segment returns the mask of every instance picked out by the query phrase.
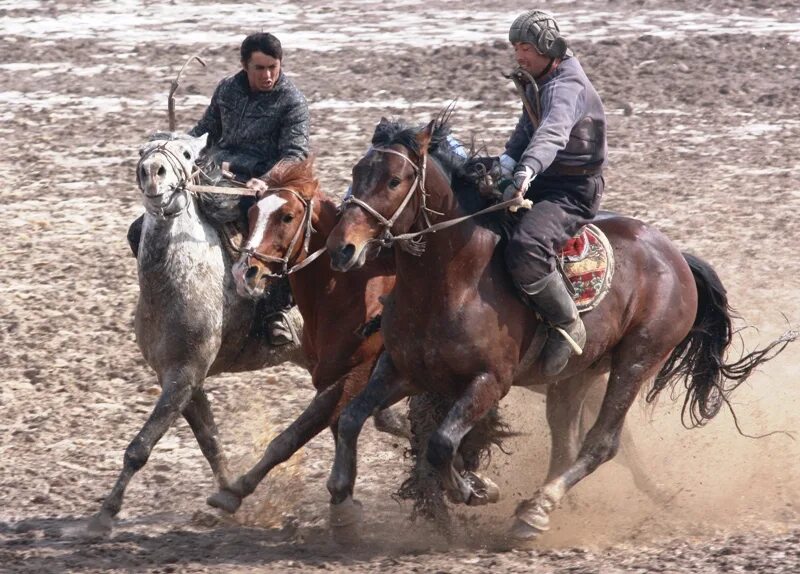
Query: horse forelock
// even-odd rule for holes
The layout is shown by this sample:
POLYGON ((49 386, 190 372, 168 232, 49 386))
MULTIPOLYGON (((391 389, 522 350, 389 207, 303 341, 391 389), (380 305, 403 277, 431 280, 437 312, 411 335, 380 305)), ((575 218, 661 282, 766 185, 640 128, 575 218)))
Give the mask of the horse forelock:
POLYGON ((314 173, 313 167, 314 157, 310 156, 302 161, 282 161, 275 165, 270 171, 267 178, 267 184, 271 187, 282 187, 289 188, 298 193, 302 197, 307 200, 313 199, 319 192, 320 185, 318 179, 314 173))

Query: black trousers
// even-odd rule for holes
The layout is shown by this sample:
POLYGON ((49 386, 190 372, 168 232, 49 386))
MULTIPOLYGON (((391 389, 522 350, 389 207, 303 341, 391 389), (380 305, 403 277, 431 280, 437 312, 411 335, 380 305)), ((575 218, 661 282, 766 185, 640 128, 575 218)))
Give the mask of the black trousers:
POLYGON ((556 254, 581 227, 592 220, 598 211, 604 188, 603 175, 583 176, 543 176, 536 176, 525 197, 534 203, 534 207, 526 212, 512 234, 505 251, 507 265, 514 280, 520 285, 527 285, 536 282, 556 270, 556 254))

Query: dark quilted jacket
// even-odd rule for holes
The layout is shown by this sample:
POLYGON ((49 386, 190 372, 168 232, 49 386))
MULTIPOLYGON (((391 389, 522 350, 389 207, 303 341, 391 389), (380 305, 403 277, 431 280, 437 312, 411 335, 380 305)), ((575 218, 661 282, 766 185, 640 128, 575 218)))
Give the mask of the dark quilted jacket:
POLYGON ((227 161, 236 175, 245 178, 263 176, 279 160, 289 158, 303 159, 308 155, 309 143, 309 112, 305 98, 283 72, 274 88, 268 92, 250 92, 246 74, 243 70, 222 80, 216 88, 209 105, 200 121, 189 133, 196 137, 208 132, 208 145, 217 147, 219 151, 214 155, 219 162, 227 161))

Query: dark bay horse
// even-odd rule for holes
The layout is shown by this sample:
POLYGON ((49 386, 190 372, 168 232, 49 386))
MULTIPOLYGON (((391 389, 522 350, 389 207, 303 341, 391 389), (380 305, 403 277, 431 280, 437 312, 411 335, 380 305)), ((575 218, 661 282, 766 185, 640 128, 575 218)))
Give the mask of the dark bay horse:
POLYGON ((328 483, 331 499, 331 524, 340 525, 345 539, 354 533, 361 507, 352 499, 356 472, 356 441, 367 415, 412 393, 433 392, 450 398, 453 404, 427 444, 427 459, 437 470, 450 500, 478 506, 490 501, 483 485, 455 470, 454 455, 465 434, 515 385, 547 384, 547 420, 551 428, 552 457, 545 484, 517 507, 511 537, 528 541, 549 528, 549 516, 570 488, 616 454, 626 414, 645 382, 654 381, 648 397, 651 401, 666 386, 682 380, 688 389, 683 412, 693 425, 702 425, 716 415, 732 390, 748 377, 752 370, 782 350, 796 335, 786 336, 732 364, 723 360, 732 338, 731 317, 725 290, 714 270, 699 258, 681 253, 662 233, 633 218, 609 215, 596 221, 614 246, 616 265, 612 290, 596 308, 583 316, 589 337, 582 355, 573 357, 565 370, 554 378, 543 377, 537 359, 548 332, 516 294, 498 248, 501 225, 484 216, 422 236, 412 235, 436 223, 461 217, 481 208, 475 178, 442 145, 449 127, 439 118, 423 129, 381 120, 372 147, 353 169, 353 194, 326 243, 335 269, 343 271, 360 268, 381 245, 395 244, 397 283, 384 305, 382 327, 385 347, 366 389, 341 413, 335 462, 328 483), (607 387, 599 414, 577 450, 569 444, 570 427, 590 381, 607 375, 607 387))
MULTIPOLYGON (((233 513, 246 495, 250 495, 271 469, 288 459, 292 454, 327 427, 335 428, 341 409, 365 387, 383 344, 379 330, 371 325, 382 310, 381 296, 386 295, 394 285, 394 260, 390 257, 377 258, 354 272, 345 274, 332 271, 329 258, 324 249, 326 239, 337 219, 338 201, 321 193, 319 183, 313 172, 313 158, 302 162, 281 162, 271 170, 267 181, 268 189, 248 211, 250 233, 241 256, 232 271, 239 292, 242 296, 260 298, 267 284, 288 275, 293 295, 305 323, 301 340, 317 394, 302 414, 286 429, 270 442, 261 460, 249 471, 211 497, 208 504, 233 513)), ((402 430, 398 422, 376 417, 378 429, 398 434, 402 430)))
MULTIPOLYGON (((262 459, 254 468, 209 499, 211 505, 232 513, 273 467, 289 458, 294 452, 329 425, 336 432, 335 425, 342 408, 365 387, 378 356, 383 350, 382 335, 375 324, 368 335, 369 323, 378 319, 382 309, 381 297, 386 296, 394 285, 394 256, 389 253, 349 273, 336 272, 331 267, 325 243, 338 218, 338 199, 322 193, 313 171, 313 159, 300 163, 282 163, 271 170, 267 190, 248 211, 250 233, 241 257, 232 270, 240 295, 260 297, 266 284, 288 275, 295 300, 304 319, 303 348, 309 358, 313 384, 318 394, 301 416, 269 445, 262 459)), ((631 436, 625 435, 623 441, 627 464, 638 487, 656 499, 659 493, 640 466, 631 436)), ((485 448, 481 432, 460 453, 469 471, 477 470, 478 454, 485 448)), ((378 429, 396 434, 401 426, 388 410, 375 415, 378 429)), ((583 405, 584 418, 593 419, 599 410, 601 395, 595 392, 583 405)), ((427 408, 426 396, 413 403, 420 408, 427 408)), ((440 514, 433 517, 443 526, 447 519, 440 514)), ((571 444, 577 449, 577 439, 572 432, 571 444)), ((431 496, 426 490, 420 497, 431 496)), ((602 390, 602 383, 594 389, 602 390)))

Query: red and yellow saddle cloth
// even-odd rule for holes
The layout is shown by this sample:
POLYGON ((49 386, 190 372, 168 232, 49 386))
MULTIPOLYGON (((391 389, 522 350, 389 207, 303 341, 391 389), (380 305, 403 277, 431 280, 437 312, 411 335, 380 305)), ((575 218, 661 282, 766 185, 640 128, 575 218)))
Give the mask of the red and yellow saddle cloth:
POLYGON ((564 274, 569 281, 573 297, 580 313, 587 312, 595 308, 610 290, 614 267, 614 260, 612 248, 607 238, 599 228, 589 223, 579 233, 569 240, 559 255, 560 263, 564 274))

